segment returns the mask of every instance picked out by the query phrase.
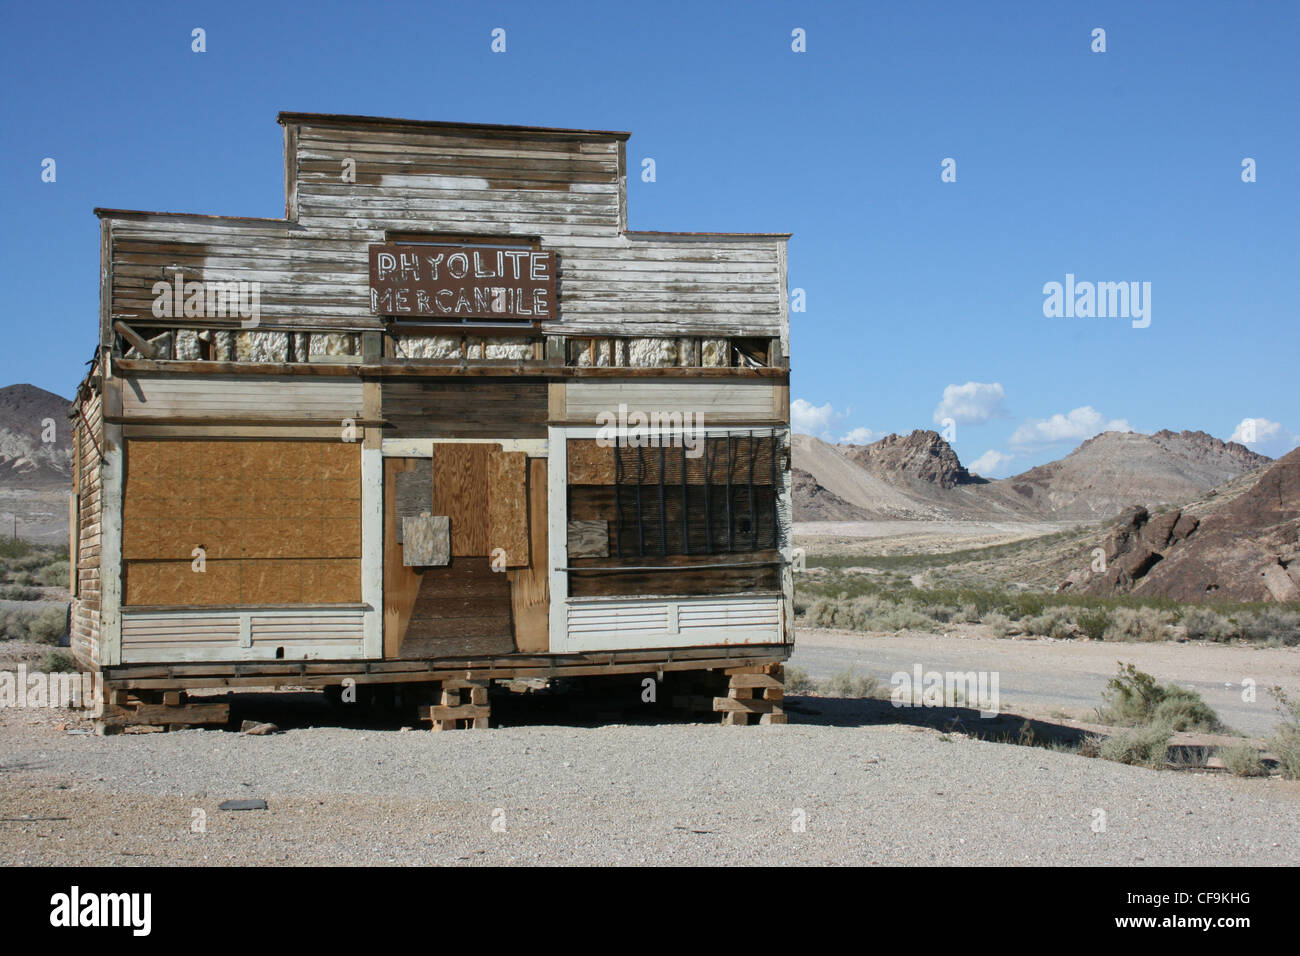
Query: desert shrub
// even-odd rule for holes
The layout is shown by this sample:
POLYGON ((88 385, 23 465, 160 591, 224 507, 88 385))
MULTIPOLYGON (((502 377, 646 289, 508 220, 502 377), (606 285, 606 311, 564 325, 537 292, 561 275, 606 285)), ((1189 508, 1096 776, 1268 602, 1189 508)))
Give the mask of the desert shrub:
POLYGON ((1300 644, 1300 611, 1277 607, 1266 607, 1251 615, 1244 615, 1241 624, 1242 636, 1250 640, 1289 646, 1300 644))
POLYGON ((1169 727, 1157 725, 1128 729, 1107 738, 1101 742, 1098 754, 1101 758, 1131 765, 1159 769, 1165 767, 1168 744, 1173 732, 1169 727))
POLYGON ((0 587, 0 599, 19 601, 30 601, 37 600, 43 597, 43 592, 38 588, 19 585, 5 585, 0 587))
POLYGON ((994 634, 999 637, 1006 637, 1012 630, 1010 618, 1000 612, 990 612, 982 616, 982 623, 990 627, 994 634))
POLYGON ((1237 776, 1260 776, 1266 773, 1259 751, 1254 747, 1247 744, 1241 744, 1217 748, 1217 754, 1228 771, 1237 776))
POLYGON ((1156 641, 1165 639, 1167 635, 1166 626, 1173 622, 1174 616, 1171 612, 1150 607, 1119 607, 1114 610, 1110 624, 1103 633, 1103 640, 1132 641, 1156 641))
POLYGON ((1300 779, 1300 700, 1292 700, 1279 686, 1270 689, 1286 718, 1279 726, 1274 735, 1267 740, 1269 748, 1277 758, 1280 771, 1285 778, 1293 780, 1300 779))
POLYGON ((807 614, 808 622, 815 626, 865 631, 894 631, 906 629, 934 630, 935 619, 919 610, 908 601, 896 602, 879 595, 866 595, 851 599, 818 599, 811 604, 807 614))
POLYGON ((36 579, 43 586, 52 586, 66 587, 69 583, 69 561, 61 560, 45 565, 36 572, 36 579))
POLYGON ((1021 625, 1026 634, 1062 639, 1073 637, 1075 633, 1074 621, 1079 609, 1068 606, 1046 608, 1041 614, 1021 619, 1021 625))
POLYGON ((24 609, 0 610, 0 640, 26 640, 54 644, 66 632, 67 612, 65 607, 47 607, 39 611, 32 611, 24 609))
POLYGON ((1211 732, 1221 729, 1222 725, 1216 713, 1201 698, 1199 693, 1172 684, 1157 684, 1152 676, 1139 670, 1132 664, 1121 664, 1118 674, 1109 681, 1103 695, 1103 707, 1097 712, 1104 723, 1127 727, 1162 726, 1171 731, 1193 730, 1211 732))
POLYGON ((881 695, 881 683, 876 677, 869 675, 861 676, 851 669, 836 673, 822 684, 821 691, 824 696, 851 698, 873 698, 881 695))
POLYGON ((1080 609, 1076 622, 1087 638, 1094 640, 1102 640, 1112 621, 1112 612, 1105 608, 1091 608, 1089 609, 1080 609))
POLYGON ((1205 703, 1198 692, 1175 685, 1159 685, 1164 695, 1156 707, 1151 722, 1168 725, 1173 731, 1195 731, 1213 733, 1221 730, 1223 726, 1216 712, 1205 703))
POLYGON ((0 538, 0 557, 10 560, 24 556, 28 554, 33 550, 32 546, 25 541, 19 538, 0 538))
POLYGON ((1233 622, 1219 613, 1209 608, 1199 607, 1190 610, 1182 616, 1181 622, 1187 629, 1187 635, 1189 639, 1214 641, 1219 642, 1230 640, 1239 636, 1239 630, 1233 622))
POLYGON ((9 559, 9 568, 21 571, 31 571, 39 568, 50 562, 52 558, 51 552, 44 550, 32 550, 9 559))
POLYGON ((787 667, 785 674, 785 690, 791 694, 802 695, 814 693, 818 686, 816 681, 812 679, 806 670, 796 667, 787 667))
POLYGON ((66 652, 59 650, 53 650, 46 653, 42 658, 39 664, 39 669, 46 673, 54 673, 73 672, 78 669, 74 659, 66 652))

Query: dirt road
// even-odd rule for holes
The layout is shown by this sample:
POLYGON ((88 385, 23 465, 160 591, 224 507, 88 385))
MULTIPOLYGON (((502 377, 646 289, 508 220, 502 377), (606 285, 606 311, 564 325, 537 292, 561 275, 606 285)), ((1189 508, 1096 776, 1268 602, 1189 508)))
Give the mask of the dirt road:
POLYGON ((797 629, 795 650, 790 663, 821 679, 846 670, 877 677, 887 685, 894 672, 912 672, 916 663, 931 671, 998 671, 1003 708, 1045 717, 1060 712, 1080 720, 1092 717, 1108 679, 1116 673, 1118 661, 1132 662, 1162 682, 1173 682, 1197 690, 1229 726, 1247 735, 1267 735, 1281 719, 1267 688, 1277 684, 1293 696, 1300 696, 1300 648, 1269 648, 1191 643, 1130 643, 1003 639, 967 636, 972 629, 954 628, 951 636, 913 632, 885 635, 807 628, 797 629), (1242 700, 1245 681, 1255 681, 1255 701, 1242 700))

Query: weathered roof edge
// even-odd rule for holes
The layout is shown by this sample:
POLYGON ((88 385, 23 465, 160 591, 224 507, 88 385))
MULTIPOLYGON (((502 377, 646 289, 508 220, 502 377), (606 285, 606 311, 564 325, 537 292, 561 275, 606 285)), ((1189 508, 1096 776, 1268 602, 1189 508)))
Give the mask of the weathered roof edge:
POLYGON ((629 238, 702 239, 733 239, 737 240, 754 239, 789 239, 794 234, 787 232, 709 232, 689 231, 685 232, 642 230, 627 230, 622 234, 629 238))
POLYGON ((626 131, 548 127, 502 124, 492 124, 444 121, 426 121, 387 117, 281 111, 276 118, 282 126, 296 123, 313 124, 325 124, 364 127, 378 127, 383 126, 422 129, 454 129, 506 133, 525 133, 610 138, 625 140, 632 134, 626 131))
POLYGON ((137 210, 106 207, 96 207, 91 212, 100 218, 151 217, 165 216, 192 219, 228 220, 282 225, 297 224, 287 218, 240 216, 162 211, 137 210))

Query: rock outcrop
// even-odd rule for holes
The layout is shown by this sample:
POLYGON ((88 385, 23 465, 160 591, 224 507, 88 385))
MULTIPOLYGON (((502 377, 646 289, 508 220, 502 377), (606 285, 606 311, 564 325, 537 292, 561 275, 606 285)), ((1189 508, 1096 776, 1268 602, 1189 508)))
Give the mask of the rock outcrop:
POLYGON ((1131 593, 1188 602, 1223 600, 1250 602, 1300 602, 1300 448, 1271 464, 1247 491, 1219 506, 1212 507, 1200 520, 1177 509, 1151 518, 1142 507, 1125 514, 1104 541, 1105 570, 1095 572, 1090 568, 1073 571, 1061 588, 1079 588, 1095 594, 1131 593))

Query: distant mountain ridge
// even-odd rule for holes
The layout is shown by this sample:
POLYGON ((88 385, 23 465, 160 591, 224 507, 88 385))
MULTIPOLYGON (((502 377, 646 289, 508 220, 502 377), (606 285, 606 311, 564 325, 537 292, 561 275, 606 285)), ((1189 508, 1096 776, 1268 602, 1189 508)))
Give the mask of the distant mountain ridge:
POLYGON ((69 400, 31 384, 19 384, 0 388, 0 488, 48 488, 61 485, 70 486, 72 472, 71 461, 71 424, 67 418, 71 405, 69 400), (53 442, 44 440, 49 434, 52 421, 53 442))
POLYGON ((806 476, 796 481, 794 506, 795 520, 816 521, 927 518, 1091 521, 1110 518, 1133 506, 1157 507, 1185 502, 1220 484, 1264 466, 1272 460, 1238 443, 1222 441, 1202 431, 1160 431, 1149 435, 1133 432, 1106 432, 1089 439, 1065 457, 1005 479, 988 480, 966 470, 949 444, 935 431, 917 430, 906 436, 891 435, 868 445, 832 445, 807 435, 795 435, 792 465, 806 476))

